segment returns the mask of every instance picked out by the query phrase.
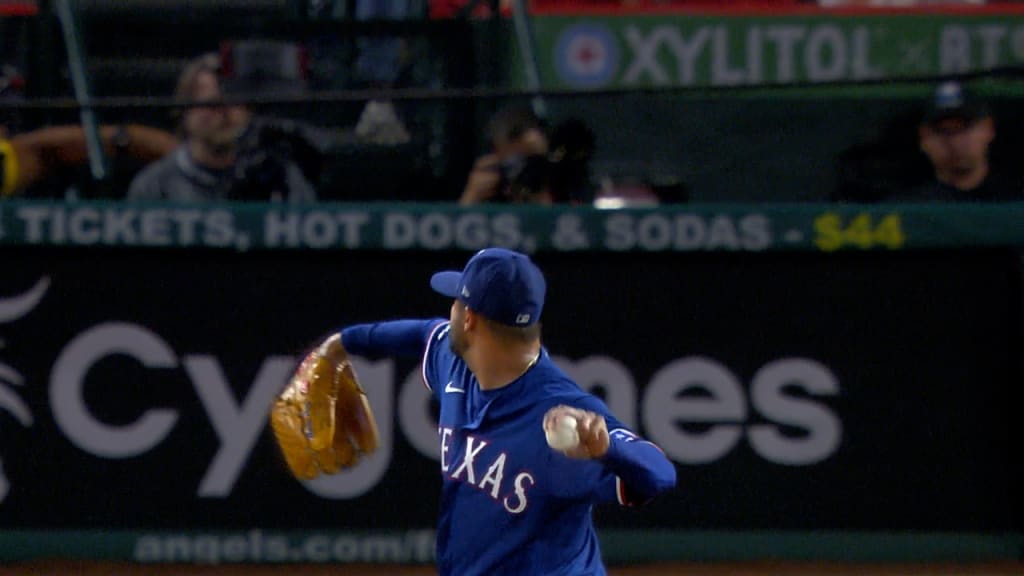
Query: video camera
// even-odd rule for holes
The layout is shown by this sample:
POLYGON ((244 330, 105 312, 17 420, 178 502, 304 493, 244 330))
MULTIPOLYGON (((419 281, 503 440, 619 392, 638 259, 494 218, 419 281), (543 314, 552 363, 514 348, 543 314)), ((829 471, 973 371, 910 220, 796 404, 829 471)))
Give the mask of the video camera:
MULTIPOLYGON (((331 144, 328 133, 295 120, 273 117, 255 116, 239 139, 230 197, 234 199, 264 201, 277 194, 287 195, 289 165, 297 165, 307 180, 316 186, 331 144)), ((258 97, 275 96, 296 96, 306 92, 305 58, 301 46, 288 42, 247 40, 225 44, 220 48, 221 66, 220 81, 225 95, 258 97)))
POLYGON ((309 182, 315 186, 318 182, 331 146, 330 135, 307 125, 293 120, 268 117, 258 117, 253 120, 240 138, 233 173, 233 181, 230 197, 234 199, 264 201, 271 199, 273 195, 288 192, 288 167, 295 164, 309 182))
POLYGON ((508 202, 528 202, 546 190, 550 193, 555 203, 585 203, 591 201, 593 195, 590 185, 589 163, 594 154, 596 139, 593 131, 580 120, 570 119, 553 128, 549 139, 550 153, 507 158, 499 166, 501 179, 498 186, 500 200, 508 202))

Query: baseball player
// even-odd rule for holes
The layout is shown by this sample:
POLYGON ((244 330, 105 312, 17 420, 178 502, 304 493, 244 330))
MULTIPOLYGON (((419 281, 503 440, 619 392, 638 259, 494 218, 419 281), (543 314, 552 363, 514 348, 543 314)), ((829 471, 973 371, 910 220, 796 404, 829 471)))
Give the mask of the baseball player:
POLYGON ((440 405, 438 436, 443 485, 437 539, 438 570, 441 575, 605 575, 592 518, 593 503, 615 501, 624 506, 641 504, 676 485, 675 468, 658 447, 636 435, 617 420, 600 399, 581 390, 550 358, 540 340, 540 321, 546 287, 542 273, 525 254, 493 247, 475 254, 461 271, 438 272, 431 278, 432 289, 453 299, 449 320, 403 320, 350 326, 341 331, 341 343, 349 353, 364 355, 422 355, 422 379, 440 405), (569 441, 552 448, 546 437, 569 422, 569 441))

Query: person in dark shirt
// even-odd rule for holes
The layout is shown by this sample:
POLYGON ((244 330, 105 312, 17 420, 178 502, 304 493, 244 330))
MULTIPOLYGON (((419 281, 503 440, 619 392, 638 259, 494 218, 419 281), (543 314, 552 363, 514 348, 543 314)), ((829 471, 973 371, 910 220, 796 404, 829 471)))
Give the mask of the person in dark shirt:
POLYGON ((1014 201, 1024 199, 1021 187, 1010 179, 995 172, 990 163, 989 150, 996 133, 995 122, 987 106, 959 82, 949 81, 939 85, 928 102, 926 111, 918 130, 920 148, 932 165, 934 178, 930 181, 893 196, 892 200, 912 202, 949 202, 953 201, 982 202, 1014 201))

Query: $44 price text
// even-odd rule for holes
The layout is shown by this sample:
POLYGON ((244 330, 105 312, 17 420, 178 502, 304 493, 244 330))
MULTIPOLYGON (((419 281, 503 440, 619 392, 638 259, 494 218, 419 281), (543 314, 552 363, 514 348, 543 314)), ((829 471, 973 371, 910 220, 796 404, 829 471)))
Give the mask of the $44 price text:
POLYGON ((874 248, 899 249, 905 245, 905 236, 899 214, 887 214, 880 216, 864 213, 848 218, 836 213, 829 212, 820 215, 814 219, 814 243, 820 250, 830 252, 845 248, 874 249, 874 248))

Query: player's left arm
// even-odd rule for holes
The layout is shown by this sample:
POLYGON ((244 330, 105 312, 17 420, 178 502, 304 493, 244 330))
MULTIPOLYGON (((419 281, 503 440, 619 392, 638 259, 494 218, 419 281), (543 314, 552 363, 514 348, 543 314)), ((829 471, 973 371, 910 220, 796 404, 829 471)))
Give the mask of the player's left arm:
POLYGON ((421 356, 430 336, 437 325, 444 323, 442 318, 422 320, 398 320, 364 324, 349 325, 340 331, 342 343, 347 351, 357 355, 386 356, 421 356))
POLYGON ((616 497, 622 505, 636 505, 645 503, 661 493, 676 486, 676 471, 674 465, 657 445, 640 437, 612 416, 600 402, 594 402, 584 407, 559 406, 549 411, 545 418, 545 427, 550 419, 555 420, 565 413, 576 418, 579 441, 577 446, 562 453, 570 458, 595 460, 601 463, 605 469, 616 476, 616 497))

